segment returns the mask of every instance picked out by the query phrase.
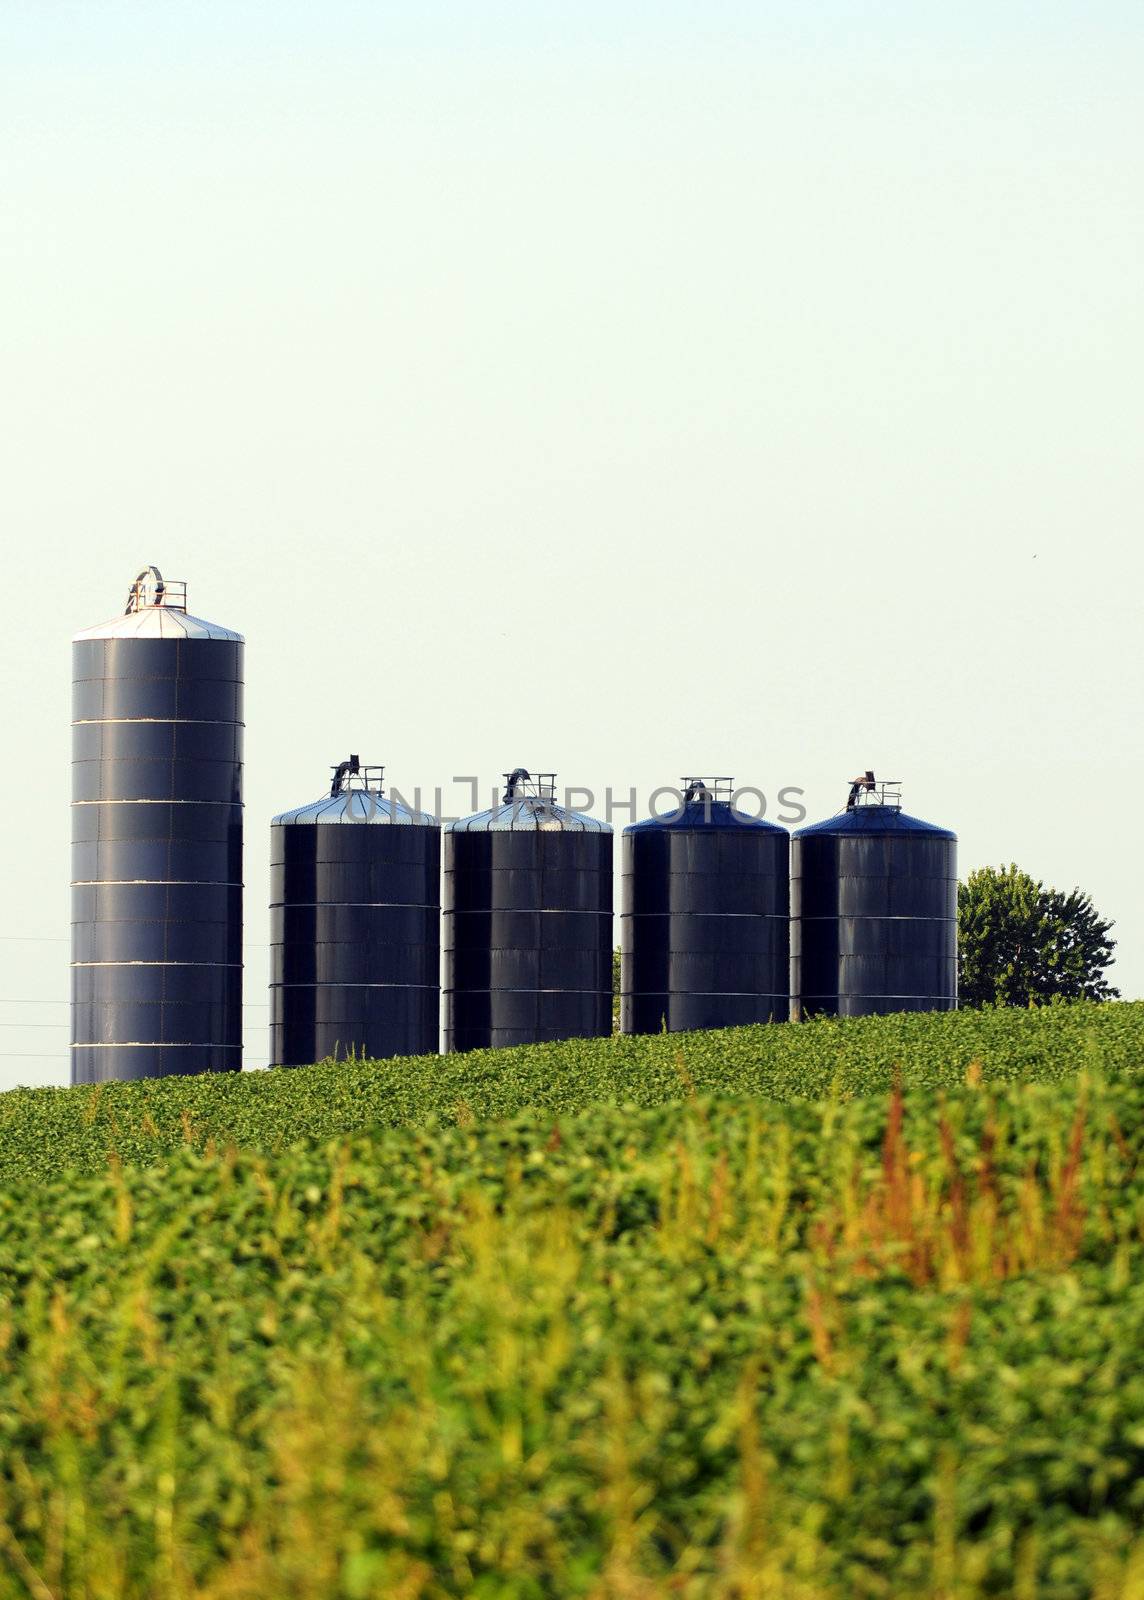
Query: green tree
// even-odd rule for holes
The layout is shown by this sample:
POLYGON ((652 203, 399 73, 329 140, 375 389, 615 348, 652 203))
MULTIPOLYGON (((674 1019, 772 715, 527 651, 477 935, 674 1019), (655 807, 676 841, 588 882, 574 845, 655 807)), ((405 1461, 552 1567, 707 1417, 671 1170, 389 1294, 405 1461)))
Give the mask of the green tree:
POLYGON ((1104 977, 1116 944, 1108 936, 1113 924, 1099 916, 1089 896, 1077 888, 1067 893, 1049 889, 1013 864, 1007 867, 977 869, 958 889, 959 1002, 965 1006, 1043 1004, 1058 999, 1116 999, 1119 993, 1104 977))
POLYGON ((619 947, 614 947, 612 961, 612 1028, 613 1034, 618 1034, 620 1030, 621 990, 621 952, 619 947))

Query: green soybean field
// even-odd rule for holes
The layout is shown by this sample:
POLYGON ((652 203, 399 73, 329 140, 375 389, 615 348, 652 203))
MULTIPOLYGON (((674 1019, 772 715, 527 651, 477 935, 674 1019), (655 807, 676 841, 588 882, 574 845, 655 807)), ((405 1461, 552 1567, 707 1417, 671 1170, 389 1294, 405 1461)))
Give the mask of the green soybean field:
POLYGON ((329 1062, 306 1068, 110 1083, 90 1088, 19 1089, 0 1095, 0 1183, 63 1172, 100 1170, 113 1160, 133 1165, 159 1160, 178 1148, 220 1149, 229 1144, 271 1153, 301 1139, 325 1139, 382 1125, 410 1125, 438 1118, 462 1122, 506 1117, 533 1107, 569 1114, 600 1104, 654 1106, 695 1093, 760 1096, 777 1101, 847 1097, 888 1091, 896 1073, 916 1087, 959 1086, 972 1066, 997 1082, 1070 1078, 1086 1066, 1115 1072, 1144 1063, 1144 1002, 910 1014, 670 1035, 592 1039, 456 1055, 373 1061, 329 1062))
POLYGON ((1116 1004, 925 1016, 589 1042, 417 1062, 345 1063, 237 1077, 11 1093, 0 1106, 0 1599, 375 1600, 457 1597, 731 1600, 869 1596, 1143 1599, 1144 1595, 1144 1006, 1116 1004))

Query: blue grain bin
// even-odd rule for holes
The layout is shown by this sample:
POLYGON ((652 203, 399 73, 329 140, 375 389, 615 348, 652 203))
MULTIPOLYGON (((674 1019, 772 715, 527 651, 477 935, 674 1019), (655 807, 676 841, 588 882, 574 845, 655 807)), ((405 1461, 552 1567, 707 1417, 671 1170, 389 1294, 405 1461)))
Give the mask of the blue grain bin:
POLYGON ((846 811, 793 834, 791 865, 792 1015, 856 1016, 907 1010, 949 1010, 957 1005, 957 841, 955 833, 903 813, 896 785, 876 785, 871 772, 854 782, 846 811))
POLYGON ((514 770, 507 778, 503 803, 447 826, 444 838, 444 1049, 467 1050, 577 1037, 603 1036, 611 1033, 612 831, 609 825, 555 803, 553 775, 514 770))
POLYGON ((271 1064, 294 1066, 337 1056, 377 1057, 437 1053, 440 1004, 440 825, 436 818, 414 810, 383 792, 383 767, 361 767, 356 756, 336 767, 330 791, 319 799, 274 818, 271 827, 271 1064))
POLYGON ((680 783, 684 802, 676 811, 631 825, 623 832, 623 895, 621 919, 621 1026, 625 1034, 712 1028, 787 1019, 789 1012, 789 835, 785 829, 733 808, 731 780, 686 778, 680 783))
POLYGON ((240 1069, 242 1047, 242 862, 243 640, 239 634, 187 614, 185 584, 165 583, 156 568, 149 568, 131 585, 125 615, 77 635, 73 642, 72 1082, 76 1083, 240 1069))

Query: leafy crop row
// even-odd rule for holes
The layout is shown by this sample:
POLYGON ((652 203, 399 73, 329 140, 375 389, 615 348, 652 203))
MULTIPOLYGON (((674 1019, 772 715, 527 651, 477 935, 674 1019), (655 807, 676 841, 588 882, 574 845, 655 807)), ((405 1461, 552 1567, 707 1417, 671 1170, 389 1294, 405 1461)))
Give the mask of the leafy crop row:
POLYGON ((132 1600, 159 1595, 177 1600, 439 1600, 448 1596, 614 1600, 1025 1595, 1135 1600, 1144 1580, 1144 1381, 1139 1342, 1144 1319, 1144 1078, 1120 1077, 898 1093, 814 1104, 692 1099, 652 1109, 605 1107, 576 1118, 538 1110, 498 1124, 390 1129, 278 1153, 181 1151, 161 1164, 13 1187, 0 1200, 0 1600, 132 1600))
POLYGON ((896 1070, 903 1069, 910 1085, 960 1084, 971 1062, 989 1079, 1051 1081, 1090 1066, 1108 1072, 1144 1064, 1144 1003, 1088 1005, 915 1014, 673 1035, 587 1040, 455 1056, 338 1063, 269 1072, 110 1084, 94 1088, 16 1090, 0 1097, 0 1183, 75 1170, 100 1171, 113 1156, 128 1164, 150 1163, 185 1145, 277 1150, 301 1139, 324 1139, 372 1126, 417 1123, 435 1115, 462 1121, 511 1116, 532 1105, 565 1115, 595 1104, 659 1105, 688 1092, 761 1096, 780 1101, 886 1092, 896 1070))

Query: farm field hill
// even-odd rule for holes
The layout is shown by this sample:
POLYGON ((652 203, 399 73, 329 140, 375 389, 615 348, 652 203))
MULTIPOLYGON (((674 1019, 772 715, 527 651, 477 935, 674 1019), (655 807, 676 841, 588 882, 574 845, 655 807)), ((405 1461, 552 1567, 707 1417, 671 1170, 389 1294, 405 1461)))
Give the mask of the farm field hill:
POLYGON ((998 1082, 1071 1077, 1086 1067, 1111 1073, 1144 1065, 1144 1001, 910 1014, 682 1034, 583 1040, 459 1055, 318 1064, 312 1067, 114 1083, 94 1087, 17 1089, 0 1095, 0 1183, 74 1170, 99 1171, 111 1160, 133 1165, 160 1160, 176 1148, 238 1148, 271 1152, 301 1140, 321 1140, 377 1126, 500 1118, 534 1107, 565 1115, 599 1104, 651 1106, 697 1094, 761 1096, 771 1100, 835 1098, 888 1092, 897 1072, 910 1087, 960 1086, 971 1068, 998 1082))
POLYGON ((851 1596, 1140 1600, 1144 1592, 1144 1072, 1144 1005, 1116 1004, 883 1019, 563 1045, 502 1053, 5 1095, 0 1112, 0 1600, 265 1600, 434 1600, 455 1596, 611 1600, 848 1600, 851 1596))

